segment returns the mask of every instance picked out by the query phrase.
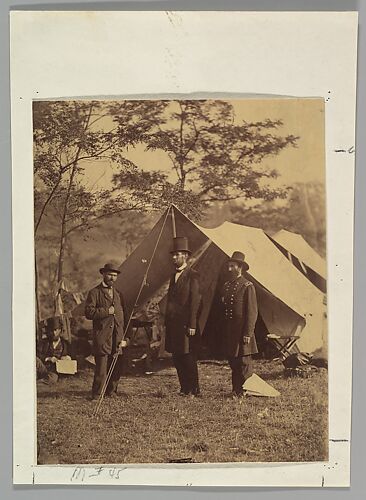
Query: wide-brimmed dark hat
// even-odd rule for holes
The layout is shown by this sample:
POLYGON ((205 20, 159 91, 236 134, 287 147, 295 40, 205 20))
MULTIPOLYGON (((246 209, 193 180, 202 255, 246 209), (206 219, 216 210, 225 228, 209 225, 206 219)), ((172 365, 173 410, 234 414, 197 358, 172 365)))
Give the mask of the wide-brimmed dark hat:
POLYGON ((245 260, 245 254, 239 251, 235 251, 232 255, 228 262, 235 262, 241 265, 242 269, 245 271, 249 269, 249 266, 245 260))
POLYGON ((191 254, 191 250, 189 249, 188 238, 184 236, 182 237, 177 237, 173 238, 173 247, 170 253, 181 252, 186 252, 190 254, 191 254))
POLYGON ((118 267, 111 263, 106 263, 103 268, 100 268, 99 271, 102 274, 110 272, 114 272, 118 274, 120 274, 120 271, 115 267, 118 267))
POLYGON ((48 332, 51 332, 57 329, 62 329, 63 327, 63 325, 62 318, 58 316, 54 317, 52 317, 47 319, 46 322, 46 328, 48 332))

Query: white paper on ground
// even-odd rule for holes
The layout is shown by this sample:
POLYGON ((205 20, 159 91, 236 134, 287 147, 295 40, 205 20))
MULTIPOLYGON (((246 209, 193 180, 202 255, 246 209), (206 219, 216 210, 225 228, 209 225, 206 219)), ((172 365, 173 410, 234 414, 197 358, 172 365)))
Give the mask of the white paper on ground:
POLYGON ((244 383, 243 388, 247 393, 249 395, 257 396, 276 397, 280 395, 280 392, 273 387, 262 379, 262 378, 257 375, 253 373, 244 383))

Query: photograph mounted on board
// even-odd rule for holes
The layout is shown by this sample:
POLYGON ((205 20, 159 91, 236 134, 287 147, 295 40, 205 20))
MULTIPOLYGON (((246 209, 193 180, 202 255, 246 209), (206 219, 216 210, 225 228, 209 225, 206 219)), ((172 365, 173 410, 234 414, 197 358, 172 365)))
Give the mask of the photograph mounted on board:
POLYGON ((255 97, 243 99, 121 100, 33 100, 36 359, 34 363, 37 379, 37 464, 109 464, 267 462, 316 462, 328 460, 328 374, 324 99, 255 97))

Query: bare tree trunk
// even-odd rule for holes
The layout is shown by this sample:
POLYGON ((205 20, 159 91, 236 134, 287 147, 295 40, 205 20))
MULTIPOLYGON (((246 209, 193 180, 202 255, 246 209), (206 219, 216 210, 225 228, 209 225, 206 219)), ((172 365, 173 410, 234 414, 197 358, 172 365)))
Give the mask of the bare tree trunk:
MULTIPOLYGON (((60 247, 57 272, 57 277, 58 289, 55 300, 55 311, 57 306, 57 296, 60 292, 60 284, 63 279, 64 275, 64 257, 68 234, 67 229, 67 225, 66 218, 68 213, 69 203, 74 182, 74 179, 77 172, 79 158, 81 153, 81 147, 79 144, 72 167, 71 171, 62 215, 61 230, 60 247)), ((88 130, 87 129, 89 125, 93 107, 91 104, 89 111, 88 117, 86 118, 84 126, 84 130, 88 130)))
POLYGON ((77 159, 76 159, 71 172, 63 209, 61 227, 61 231, 60 246, 58 263, 57 274, 57 281, 59 285, 62 280, 64 275, 64 260, 65 248, 67 241, 67 224, 66 219, 68 211, 69 206, 69 202, 74 181, 75 176, 77 169, 77 159))
POLYGON ((183 146, 183 138, 184 116, 184 111, 182 106, 181 103, 179 103, 181 111, 181 115, 179 136, 180 143, 179 148, 180 152, 179 153, 179 161, 180 177, 180 181, 181 189, 184 190, 185 186, 185 180, 186 174, 184 168, 183 146))
POLYGON ((36 236, 43 216, 47 207, 60 184, 62 177, 61 172, 57 181, 53 187, 42 207, 39 214, 38 218, 35 224, 35 236, 36 236))
POLYGON ((306 216, 308 220, 309 235, 312 241, 310 242, 312 246, 318 249, 318 236, 317 223, 314 216, 309 202, 308 187, 305 183, 302 187, 302 197, 303 205, 306 216))

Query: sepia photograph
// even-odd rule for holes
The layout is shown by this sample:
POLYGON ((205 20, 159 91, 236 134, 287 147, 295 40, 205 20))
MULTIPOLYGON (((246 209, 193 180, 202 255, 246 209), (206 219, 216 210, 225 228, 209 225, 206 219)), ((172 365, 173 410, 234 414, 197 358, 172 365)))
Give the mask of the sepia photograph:
POLYGON ((12 199, 13 483, 23 485, 217 487, 349 487, 351 479, 352 364, 353 326, 353 249, 357 43, 357 12, 19 11, 11 12, 11 111, 12 199))
POLYGON ((35 354, 37 464, 188 464, 294 462, 326 462, 328 458, 328 360, 325 153, 325 98, 252 96, 247 98, 189 99, 34 99, 32 103, 33 153, 35 354))

